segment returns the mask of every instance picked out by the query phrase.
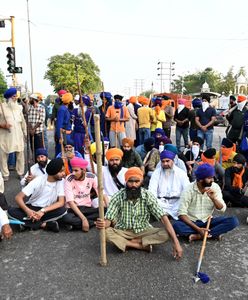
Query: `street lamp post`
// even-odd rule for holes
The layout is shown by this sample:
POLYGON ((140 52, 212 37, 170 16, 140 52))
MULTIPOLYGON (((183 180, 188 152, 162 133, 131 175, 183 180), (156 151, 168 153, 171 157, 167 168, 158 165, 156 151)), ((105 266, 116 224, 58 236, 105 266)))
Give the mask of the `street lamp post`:
POLYGON ((160 72, 160 73, 156 75, 160 76, 161 88, 161 94, 163 91, 163 81, 165 80, 169 80, 169 92, 171 92, 171 85, 172 77, 175 75, 173 71, 176 69, 174 68, 175 62, 163 62, 159 61, 157 64, 161 66, 156 69, 161 71, 160 72), (164 74, 163 71, 164 70, 169 70, 169 72, 168 74, 164 74), (168 65, 168 67, 164 67, 164 65, 168 65), (163 77, 165 76, 168 76, 168 78, 163 77))
POLYGON ((28 27, 29 43, 29 50, 30 64, 30 68, 31 82, 31 86, 32 94, 34 90, 33 85, 33 73, 32 60, 32 56, 31 41, 30 25, 29 11, 29 7, 28 0, 27 1, 27 13, 28 23, 28 27))

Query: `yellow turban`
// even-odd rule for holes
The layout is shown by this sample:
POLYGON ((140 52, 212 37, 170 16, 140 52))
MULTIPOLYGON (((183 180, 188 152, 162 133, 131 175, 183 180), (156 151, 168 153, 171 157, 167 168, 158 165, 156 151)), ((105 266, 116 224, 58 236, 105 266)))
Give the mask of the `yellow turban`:
POLYGON ((68 104, 73 101, 73 95, 70 93, 66 93, 62 95, 62 101, 64 104, 68 104))
POLYGON ((110 159, 117 158, 121 160, 123 156, 123 154, 122 150, 121 150, 117 148, 110 148, 106 153, 106 157, 109 162, 110 159))

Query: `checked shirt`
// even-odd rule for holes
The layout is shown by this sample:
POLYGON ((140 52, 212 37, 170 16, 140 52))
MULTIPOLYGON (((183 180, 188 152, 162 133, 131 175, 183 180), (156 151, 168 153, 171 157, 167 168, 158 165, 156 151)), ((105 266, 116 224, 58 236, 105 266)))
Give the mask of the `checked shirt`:
POLYGON ((45 113, 45 108, 41 105, 40 104, 36 107, 35 107, 32 105, 29 106, 28 115, 28 122, 30 127, 31 125, 32 129, 38 123, 40 123, 40 126, 36 128, 35 133, 36 134, 38 134, 44 131, 45 113))

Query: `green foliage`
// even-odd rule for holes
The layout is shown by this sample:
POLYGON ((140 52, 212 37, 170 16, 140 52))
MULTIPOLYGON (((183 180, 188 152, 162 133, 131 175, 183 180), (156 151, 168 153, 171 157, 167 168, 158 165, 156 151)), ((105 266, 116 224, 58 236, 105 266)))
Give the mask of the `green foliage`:
POLYGON ((182 90, 182 85, 185 89, 183 94, 187 94, 199 93, 205 81, 207 82, 210 88, 210 91, 219 93, 223 93, 227 96, 230 92, 234 93, 234 89, 237 77, 242 74, 242 75, 246 76, 246 72, 244 67, 241 67, 237 74, 234 76, 233 65, 228 71, 225 76, 211 68, 207 68, 203 71, 199 71, 195 73, 189 74, 185 76, 181 76, 176 80, 172 81, 172 92, 181 94, 182 90))
POLYGON ((78 89, 75 65, 79 66, 78 67, 78 74, 80 86, 82 93, 86 93, 95 92, 101 90, 101 81, 99 75, 100 70, 88 54, 81 53, 76 56, 69 53, 64 53, 66 54, 53 56, 49 59, 48 68, 45 74, 44 78, 49 80, 51 84, 54 88, 55 93, 61 89, 69 90, 73 94, 78 94, 78 89))
POLYGON ((154 90, 150 89, 151 90, 147 90, 141 93, 140 95, 144 96, 148 98, 150 98, 150 96, 154 94, 154 90))
POLYGON ((7 83, 4 76, 3 72, 0 70, 0 97, 3 97, 4 92, 7 90, 7 83))

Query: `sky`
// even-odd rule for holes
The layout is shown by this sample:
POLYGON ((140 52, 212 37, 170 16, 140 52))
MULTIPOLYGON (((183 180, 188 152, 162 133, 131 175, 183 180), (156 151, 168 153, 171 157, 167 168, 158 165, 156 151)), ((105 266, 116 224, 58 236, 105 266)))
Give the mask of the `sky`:
MULTIPOLYGON (((27 2, 29 7, 34 92, 41 92, 44 96, 54 93, 53 88, 44 78, 49 58, 55 55, 62 55, 67 52, 77 55, 81 52, 89 54, 100 70, 100 77, 104 83, 105 91, 109 91, 113 94, 119 93, 127 97, 141 91, 141 84, 144 91, 152 88, 152 84, 155 91, 160 92, 161 88, 161 82, 157 74, 160 73, 158 62, 163 62, 163 74, 168 74, 170 63, 175 62, 175 78, 180 75, 184 75, 210 67, 225 74, 232 65, 237 72, 241 66, 248 67, 248 0, 186 0, 47 0, 0 0, 0 19, 15 16, 15 33, 16 65, 23 67, 23 74, 17 76, 18 82, 23 84, 27 83, 29 91, 31 88, 29 41, 27 15, 27 2)), ((0 69, 8 76, 7 67, 6 48, 12 44, 1 41, 10 38, 10 22, 6 21, 6 28, 0 28, 0 69)), ((162 86, 163 91, 168 91, 169 87, 168 75, 164 75, 165 79, 162 86)), ((7 77, 9 85, 11 80, 7 77)))

